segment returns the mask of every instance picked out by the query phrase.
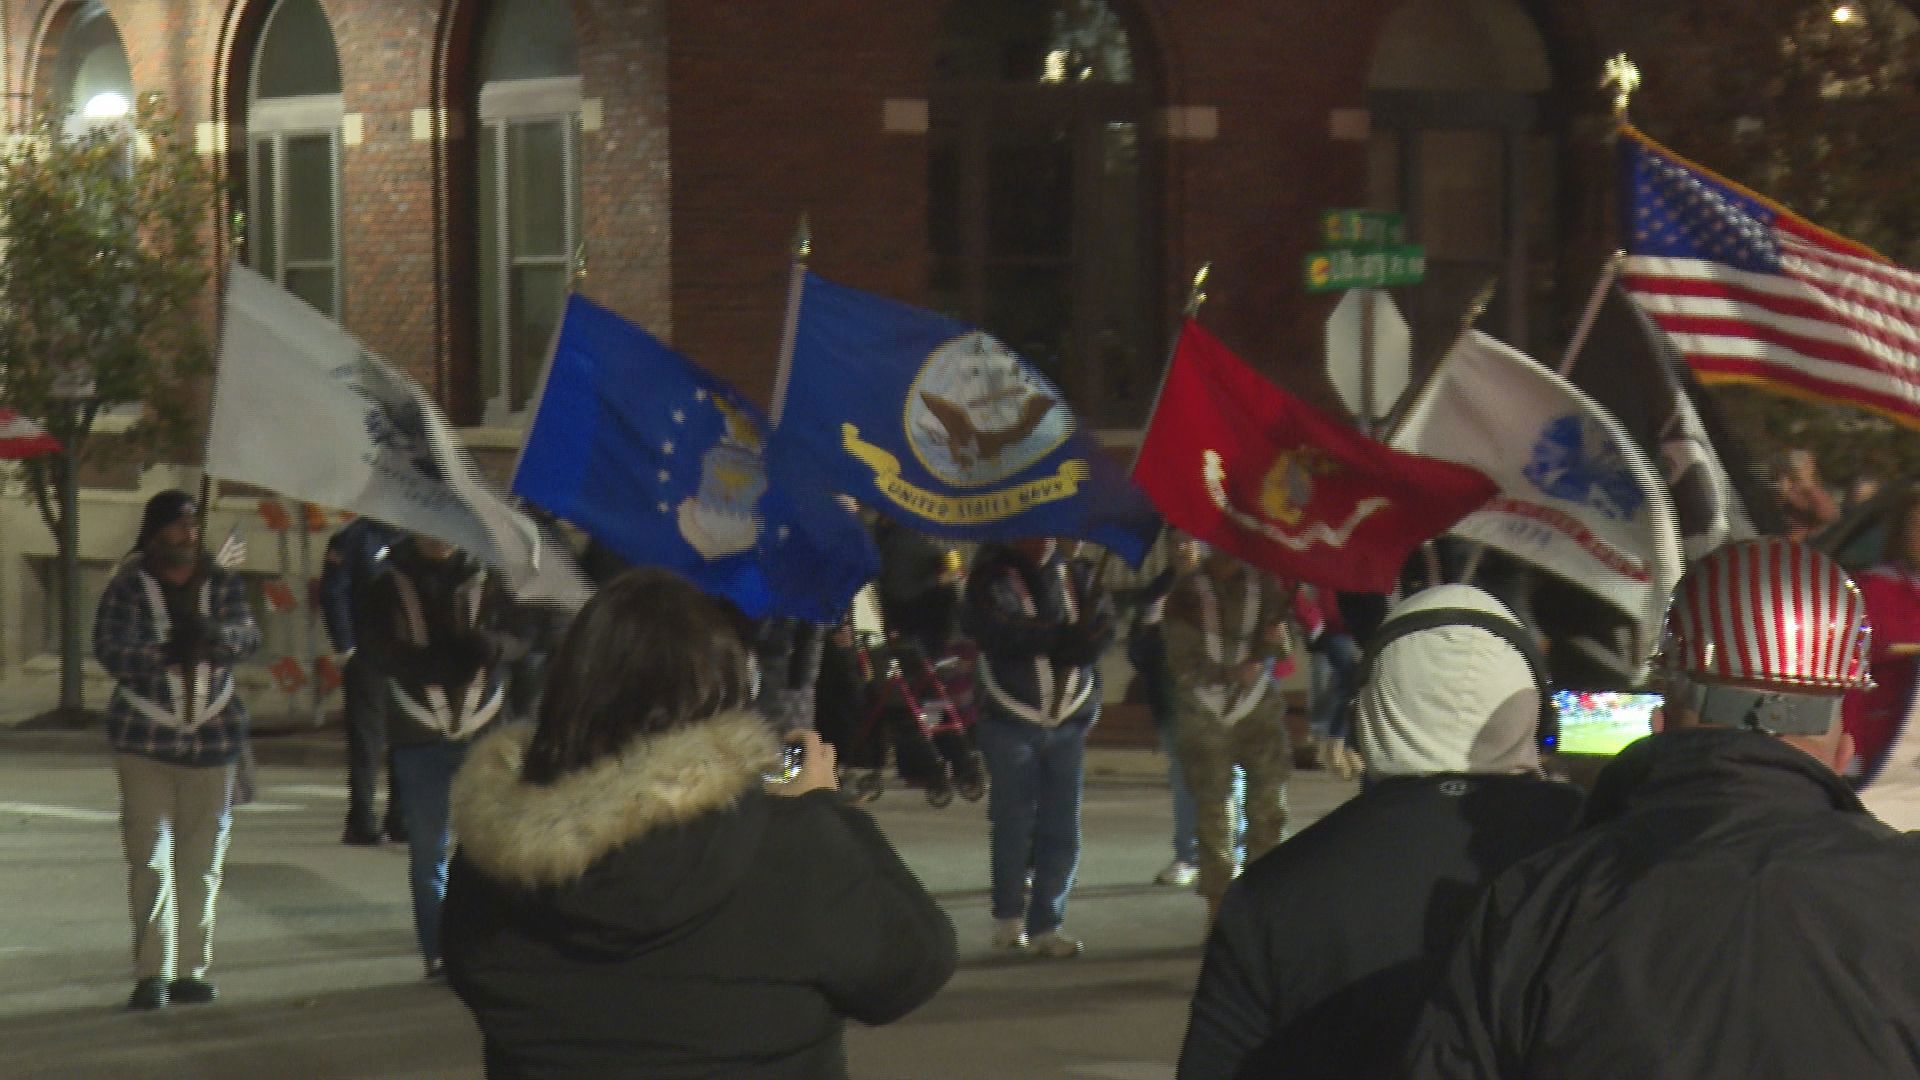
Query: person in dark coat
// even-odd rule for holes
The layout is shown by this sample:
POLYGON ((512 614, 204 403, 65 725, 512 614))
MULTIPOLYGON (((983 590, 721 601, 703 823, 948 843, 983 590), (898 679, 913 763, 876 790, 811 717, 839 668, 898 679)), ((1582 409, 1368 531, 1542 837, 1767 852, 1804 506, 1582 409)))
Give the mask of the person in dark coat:
POLYGON ((1726 545, 1698 562, 1678 586, 1662 651, 1665 730, 1630 745, 1598 776, 1579 832, 1497 878, 1469 920, 1411 1044, 1409 1072, 1418 1077, 1687 1078, 1920 1077, 1920 945, 1913 909, 1920 892, 1920 836, 1899 833, 1873 819, 1836 771, 1852 751, 1838 718, 1839 694, 1868 682, 1866 609, 1852 583, 1834 562, 1796 542, 1771 538, 1726 545))
POLYGON ((451 544, 422 535, 405 535, 391 547, 387 571, 374 582, 362 647, 374 652, 386 677, 394 789, 399 801, 409 852, 409 883, 416 935, 428 978, 442 975, 439 923, 452 846, 449 812, 451 783, 473 740, 504 712, 508 665, 525 655, 529 640, 520 610, 515 608, 499 575, 451 544))
POLYGON ((750 663, 732 620, 718 603, 666 571, 642 568, 605 585, 580 613, 556 654, 538 725, 511 724, 477 744, 455 785, 454 818, 460 840, 446 901, 444 938, 450 983, 479 1021, 489 1077, 845 1078, 844 1022, 887 1024, 929 1000, 951 978, 957 957, 953 924, 865 814, 837 798, 833 749, 809 729, 798 734, 805 752, 797 777, 783 784, 767 779, 782 757, 781 741, 752 706, 750 663))
POLYGON ((1536 670, 1511 638, 1465 620, 1495 620, 1520 633, 1512 614, 1482 589, 1446 584, 1420 593, 1398 606, 1380 633, 1385 646, 1369 659, 1355 717, 1367 771, 1362 793, 1256 862, 1228 889, 1206 951, 1178 1073, 1181 1080, 1265 1076, 1374 1078, 1394 1075, 1410 1031, 1479 888, 1505 867, 1568 834, 1580 810, 1579 789, 1541 778, 1536 737, 1543 692, 1536 670))
POLYGON ((1054 538, 1028 538, 980 548, 968 577, 962 625, 981 649, 978 742, 991 781, 988 794, 990 891, 994 949, 1040 958, 1067 959, 1081 955, 1083 943, 1063 930, 1066 907, 1079 861, 1086 735, 1098 717, 1102 699, 1097 662, 1115 637, 1116 619, 1111 599, 1096 579, 1092 565, 1069 557, 1054 538))
POLYGON ((389 772, 386 725, 387 690, 377 657, 359 647, 364 631, 373 583, 386 569, 389 550, 405 534, 397 528, 362 515, 338 530, 327 544, 320 582, 321 607, 325 629, 342 672, 343 708, 347 742, 348 808, 341 842, 348 845, 378 845, 385 840, 404 841, 405 835, 389 775, 384 826, 375 809, 380 777, 389 772))

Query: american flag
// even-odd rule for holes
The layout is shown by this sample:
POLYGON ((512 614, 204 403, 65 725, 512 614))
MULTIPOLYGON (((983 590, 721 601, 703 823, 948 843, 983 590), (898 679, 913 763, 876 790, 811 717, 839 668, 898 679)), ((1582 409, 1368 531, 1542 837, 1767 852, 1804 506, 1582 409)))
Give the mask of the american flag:
POLYGON ((1827 231, 1771 201, 1696 166, 1630 128, 1622 128, 1617 148, 1628 226, 1624 287, 1671 338, 1703 382, 1755 382, 1789 394, 1853 405, 1920 428, 1920 274, 1892 263, 1868 248, 1827 231))

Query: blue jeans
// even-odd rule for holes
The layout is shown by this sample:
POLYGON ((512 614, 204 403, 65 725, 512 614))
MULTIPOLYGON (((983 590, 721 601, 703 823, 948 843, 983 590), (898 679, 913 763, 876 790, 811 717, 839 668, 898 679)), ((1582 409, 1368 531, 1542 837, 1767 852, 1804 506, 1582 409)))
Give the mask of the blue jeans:
POLYGON ((989 796, 991 908, 994 919, 1023 918, 1030 937, 1051 932, 1061 926, 1080 851, 1080 815, 1087 722, 1071 722, 1051 729, 1010 717, 984 698, 975 736, 990 778, 989 796), (1031 903, 1027 898, 1026 880, 1030 868, 1032 873, 1031 903))
POLYGON ((450 788, 454 777, 467 753, 466 741, 445 741, 432 744, 397 746, 392 751, 392 783, 400 805, 409 845, 409 877, 416 935, 423 957, 431 964, 441 956, 439 937, 440 910, 446 890, 451 843, 450 816, 450 788))
POLYGON ((1316 736, 1332 740, 1347 739, 1349 722, 1348 705, 1358 690, 1359 668, 1362 658, 1358 645, 1349 633, 1332 633, 1311 655, 1312 689, 1310 727, 1316 736))

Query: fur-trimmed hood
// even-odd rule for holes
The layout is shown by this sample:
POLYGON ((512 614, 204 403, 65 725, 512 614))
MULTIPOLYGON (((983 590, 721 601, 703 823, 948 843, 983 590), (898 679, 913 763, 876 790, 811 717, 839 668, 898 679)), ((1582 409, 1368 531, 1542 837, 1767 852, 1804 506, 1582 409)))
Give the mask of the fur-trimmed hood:
POLYGON ((630 944, 670 931, 714 908, 736 889, 749 870, 767 823, 770 797, 760 793, 761 776, 779 760, 778 740, 764 719, 751 712, 734 712, 636 740, 623 752, 546 786, 525 782, 520 775, 534 728, 529 724, 512 724, 478 740, 452 786, 452 818, 460 855, 516 905, 539 908, 538 918, 558 936, 593 945, 630 944))

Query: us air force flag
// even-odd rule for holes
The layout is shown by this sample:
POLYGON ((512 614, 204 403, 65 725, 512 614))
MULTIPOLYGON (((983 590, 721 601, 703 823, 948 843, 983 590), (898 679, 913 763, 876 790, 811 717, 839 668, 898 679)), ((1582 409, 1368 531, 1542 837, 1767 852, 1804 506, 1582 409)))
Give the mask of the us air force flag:
POLYGON ((317 311, 256 272, 237 265, 230 270, 205 469, 208 475, 254 484, 300 500, 351 511, 454 544, 501 571, 522 601, 579 605, 591 591, 567 550, 482 482, 447 421, 417 385, 317 311))
POLYGON ((1663 480, 1616 419, 1563 378, 1523 354, 1477 331, 1468 331, 1450 351, 1389 441, 1395 447, 1473 466, 1494 479, 1501 491, 1483 507, 1460 520, 1450 531, 1567 578, 1629 615, 1637 629, 1633 662, 1644 665, 1657 643, 1667 603, 1683 567, 1676 522, 1663 480))
POLYGON ((1064 399, 1045 377, 991 336, 937 314, 830 282, 807 272, 801 284, 791 358, 785 376, 773 446, 791 446, 827 465, 839 490, 927 535, 974 541, 1043 536, 1082 538, 1104 545, 1137 567, 1159 529, 1153 508, 1088 434, 1080 431, 1064 399))
POLYGON ((568 302, 544 387, 513 484, 513 492, 571 522, 630 563, 668 567, 755 617, 773 613, 824 623, 839 619, 860 586, 879 573, 878 553, 859 519, 792 453, 775 462, 763 457, 764 420, 734 389, 662 344, 640 327, 577 295, 568 302))

